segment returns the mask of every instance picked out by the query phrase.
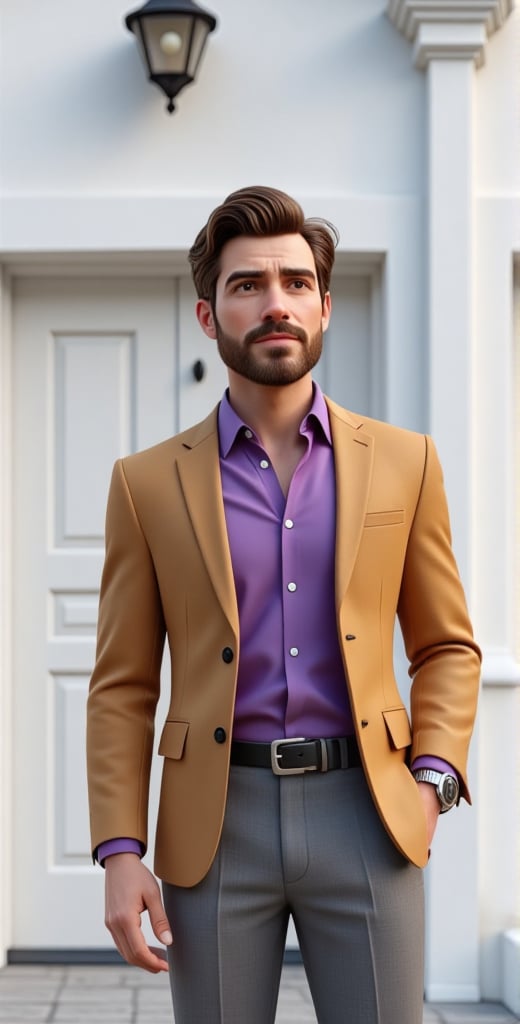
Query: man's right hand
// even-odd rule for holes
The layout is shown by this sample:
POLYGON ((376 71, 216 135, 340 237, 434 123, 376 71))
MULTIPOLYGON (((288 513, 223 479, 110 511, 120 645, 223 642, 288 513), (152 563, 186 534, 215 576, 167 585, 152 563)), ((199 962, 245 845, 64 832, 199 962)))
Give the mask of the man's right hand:
POLYGON ((121 853, 108 856, 105 861, 105 923, 120 953, 129 964, 140 967, 152 973, 168 970, 164 950, 147 946, 141 927, 141 913, 148 911, 152 928, 157 940, 167 946, 173 942, 161 897, 159 886, 154 876, 135 853, 121 853))

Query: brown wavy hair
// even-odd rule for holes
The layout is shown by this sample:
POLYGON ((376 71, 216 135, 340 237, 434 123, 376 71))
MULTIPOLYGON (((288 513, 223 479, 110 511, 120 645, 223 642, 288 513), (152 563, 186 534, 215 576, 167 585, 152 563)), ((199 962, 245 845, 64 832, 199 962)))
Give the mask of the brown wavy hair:
POLYGON ((220 271, 220 254, 225 244, 233 238, 241 236, 275 236, 285 234, 300 234, 311 248, 315 262, 319 289, 322 300, 329 289, 331 273, 335 256, 335 248, 339 240, 339 233, 333 224, 326 220, 318 218, 306 219, 299 203, 287 194, 274 188, 262 186, 251 186, 232 192, 211 214, 206 224, 199 232, 188 254, 193 278, 198 297, 209 301, 214 309, 217 281, 220 271))

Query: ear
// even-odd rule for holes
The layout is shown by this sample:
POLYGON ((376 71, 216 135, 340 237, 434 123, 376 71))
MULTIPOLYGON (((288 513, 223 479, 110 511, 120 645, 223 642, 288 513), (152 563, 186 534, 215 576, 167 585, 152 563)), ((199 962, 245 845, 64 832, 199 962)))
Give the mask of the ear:
POLYGON ((330 292, 327 292, 324 297, 323 301, 322 310, 322 327, 323 331, 326 331, 329 325, 332 308, 331 297, 330 292))
POLYGON ((216 339, 216 326, 214 317, 210 302, 206 300, 199 299, 196 304, 196 315, 199 323, 202 329, 207 336, 212 339, 216 339))

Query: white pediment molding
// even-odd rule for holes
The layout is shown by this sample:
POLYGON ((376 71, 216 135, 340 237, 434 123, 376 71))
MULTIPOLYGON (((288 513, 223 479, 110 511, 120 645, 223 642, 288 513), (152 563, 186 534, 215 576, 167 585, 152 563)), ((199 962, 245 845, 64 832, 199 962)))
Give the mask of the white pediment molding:
POLYGON ((425 68, 431 59, 473 59, 479 67, 483 63, 486 40, 504 24, 514 7, 514 0, 387 0, 387 15, 400 32, 414 45, 414 62, 418 68, 425 68))

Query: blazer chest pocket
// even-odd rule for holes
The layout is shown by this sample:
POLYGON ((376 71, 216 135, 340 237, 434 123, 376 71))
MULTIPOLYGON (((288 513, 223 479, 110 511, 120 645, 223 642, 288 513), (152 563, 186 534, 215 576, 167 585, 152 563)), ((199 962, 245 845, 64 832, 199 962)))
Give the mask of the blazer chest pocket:
POLYGON ((404 508, 395 510, 367 513, 365 517, 364 527, 374 527, 398 525, 403 523, 405 517, 404 508))
POLYGON ((159 755, 175 760, 179 760, 183 757, 186 739, 189 728, 189 723, 181 721, 169 720, 165 722, 160 739, 158 750, 159 755))
POLYGON ((412 740, 410 723, 408 717, 407 711, 403 706, 397 708, 389 709, 382 712, 391 746, 395 749, 401 749, 410 746, 412 740))

